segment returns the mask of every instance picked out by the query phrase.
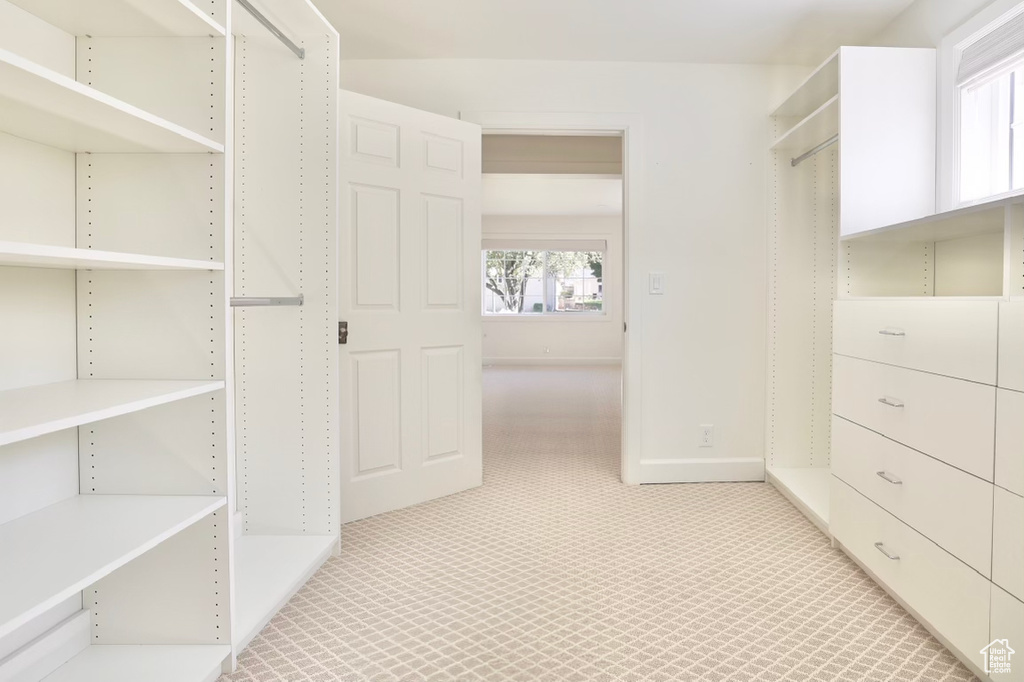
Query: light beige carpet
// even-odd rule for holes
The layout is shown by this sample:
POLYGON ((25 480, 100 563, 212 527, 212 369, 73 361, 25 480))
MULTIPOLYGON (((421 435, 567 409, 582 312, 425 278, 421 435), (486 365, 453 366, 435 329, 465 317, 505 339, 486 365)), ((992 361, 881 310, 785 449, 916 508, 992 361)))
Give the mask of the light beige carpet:
POLYGON ((344 526, 342 557, 330 560, 242 654, 233 681, 310 680, 474 682, 797 680, 971 680, 971 674, 769 485, 757 483, 625 486, 618 481, 619 438, 618 371, 610 368, 537 369, 504 367, 485 371, 485 482, 482 488, 344 526))

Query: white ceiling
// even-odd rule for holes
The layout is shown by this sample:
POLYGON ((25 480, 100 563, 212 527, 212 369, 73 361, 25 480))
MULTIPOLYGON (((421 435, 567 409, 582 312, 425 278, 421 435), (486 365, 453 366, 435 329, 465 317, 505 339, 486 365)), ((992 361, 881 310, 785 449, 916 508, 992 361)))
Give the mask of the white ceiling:
POLYGON ((341 34, 342 58, 466 58, 744 63, 817 63, 839 44, 863 44, 903 10, 913 0, 313 0, 341 34))
POLYGON ((482 214, 487 215, 593 216, 598 215, 619 215, 622 211, 622 182, 620 178, 531 174, 484 174, 482 184, 482 214))

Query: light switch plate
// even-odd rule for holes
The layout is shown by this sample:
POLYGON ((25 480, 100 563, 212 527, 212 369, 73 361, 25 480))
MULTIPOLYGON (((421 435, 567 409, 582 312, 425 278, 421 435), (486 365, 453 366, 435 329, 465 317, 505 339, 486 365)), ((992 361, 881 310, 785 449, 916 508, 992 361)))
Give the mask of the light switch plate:
POLYGON ((664 273, 656 272, 651 272, 649 275, 649 294, 654 295, 663 295, 665 292, 666 276, 664 273))

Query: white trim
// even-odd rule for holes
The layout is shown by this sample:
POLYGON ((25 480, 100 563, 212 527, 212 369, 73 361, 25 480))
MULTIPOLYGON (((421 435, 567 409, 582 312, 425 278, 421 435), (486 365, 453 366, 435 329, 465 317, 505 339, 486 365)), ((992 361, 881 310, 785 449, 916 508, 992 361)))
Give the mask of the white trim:
POLYGON ((765 482, 765 458, 735 458, 650 459, 639 462, 644 468, 644 483, 705 482, 765 482))
POLYGON ((642 169, 643 119, 639 114, 625 113, 461 112, 460 118, 480 125, 485 133, 552 135, 623 135, 623 254, 624 320, 628 331, 624 333, 621 478, 624 483, 632 484, 640 482, 642 429, 642 323, 643 295, 646 289, 645 275, 639 267, 630 267, 633 254, 639 254, 643 233, 641 196, 643 184, 642 169), (630 279, 636 279, 636 286, 631 285, 630 279))
POLYGON ((483 367, 494 366, 618 366, 622 364, 622 358, 606 357, 593 357, 589 358, 571 357, 548 357, 504 358, 483 358, 483 367))

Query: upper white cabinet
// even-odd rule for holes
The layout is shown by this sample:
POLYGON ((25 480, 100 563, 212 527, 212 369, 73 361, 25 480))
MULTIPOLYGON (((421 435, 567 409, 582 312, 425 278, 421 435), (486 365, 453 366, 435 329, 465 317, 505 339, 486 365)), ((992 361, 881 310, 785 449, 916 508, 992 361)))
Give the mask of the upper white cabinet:
POLYGON ((774 149, 787 152, 794 160, 839 135, 838 183, 841 200, 838 217, 840 235, 848 235, 928 215, 935 211, 935 132, 936 128, 935 53, 934 49, 863 47, 841 47, 771 113, 775 123, 774 149))

